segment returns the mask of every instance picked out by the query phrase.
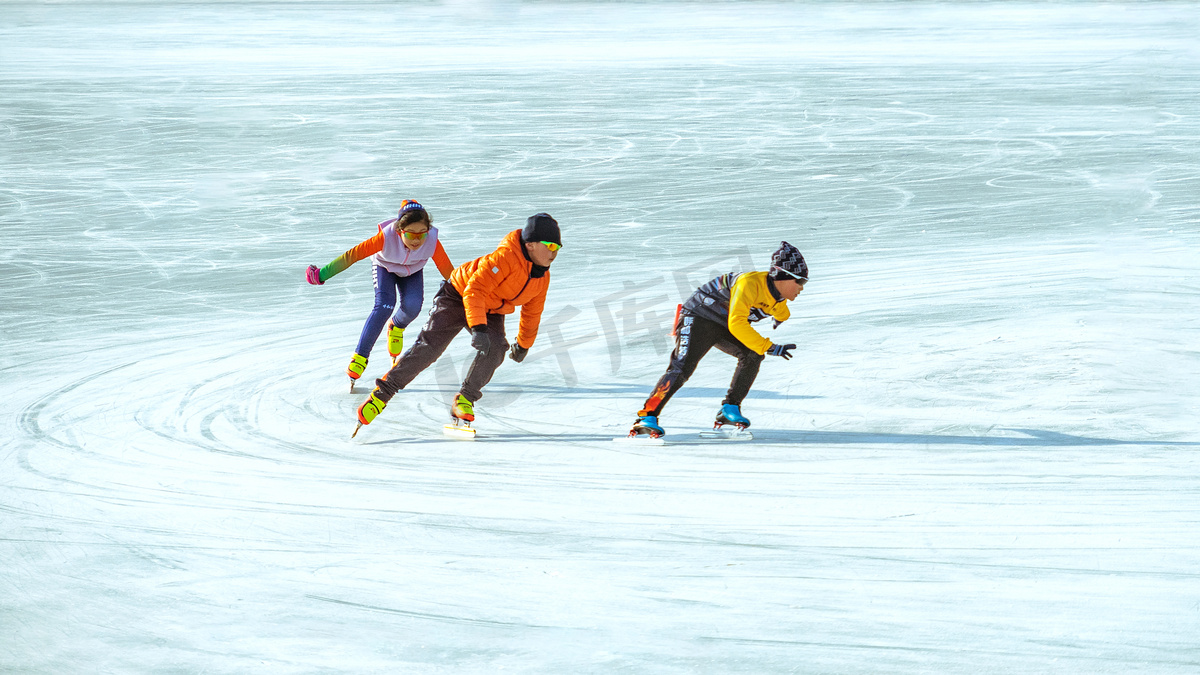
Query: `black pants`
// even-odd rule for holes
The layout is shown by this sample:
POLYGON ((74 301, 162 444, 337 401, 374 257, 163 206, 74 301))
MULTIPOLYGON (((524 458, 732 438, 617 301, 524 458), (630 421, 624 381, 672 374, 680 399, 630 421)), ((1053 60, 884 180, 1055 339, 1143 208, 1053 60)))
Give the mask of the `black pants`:
POLYGON ((723 403, 740 406, 756 378, 764 356, 748 348, 729 331, 727 326, 683 312, 676 326, 676 343, 668 368, 645 403, 640 415, 658 416, 672 396, 690 377, 701 360, 713 347, 738 359, 731 384, 723 403))
MULTIPOLYGON (((420 373, 434 363, 460 331, 468 327, 462 297, 450 282, 443 282, 434 297, 432 310, 428 320, 412 346, 401 355, 388 373, 376 381, 378 395, 385 403, 408 384, 420 373)), ((478 352, 464 379, 460 393, 473 403, 482 397, 482 388, 488 383, 506 355, 508 345, 505 335, 505 316, 500 314, 487 314, 487 325, 491 346, 487 356, 478 352)))

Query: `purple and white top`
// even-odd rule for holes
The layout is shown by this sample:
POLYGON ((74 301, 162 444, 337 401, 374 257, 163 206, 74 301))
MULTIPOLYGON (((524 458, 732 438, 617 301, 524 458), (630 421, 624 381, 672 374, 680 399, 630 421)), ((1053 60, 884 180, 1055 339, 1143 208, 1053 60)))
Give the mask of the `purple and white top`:
POLYGON ((397 219, 392 219, 379 224, 379 228, 384 237, 383 248, 380 252, 372 256, 373 263, 382 266, 389 271, 399 276, 408 276, 422 269, 433 256, 438 246, 438 228, 431 227, 421 246, 415 250, 411 250, 403 244, 402 236, 395 226, 397 219))

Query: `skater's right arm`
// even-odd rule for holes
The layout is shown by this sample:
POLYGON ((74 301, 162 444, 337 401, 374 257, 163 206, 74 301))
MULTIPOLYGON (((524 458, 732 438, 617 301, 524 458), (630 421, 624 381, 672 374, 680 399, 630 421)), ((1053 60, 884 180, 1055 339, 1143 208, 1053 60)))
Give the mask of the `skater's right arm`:
MULTIPOLYGON (((546 293, 543 292, 521 307, 517 338, 514 340, 514 344, 519 346, 526 351, 533 346, 540 324, 540 318, 544 310, 546 293)), ((519 363, 522 359, 516 359, 519 363)))
POLYGON ((340 256, 319 270, 319 283, 323 284, 327 280, 346 269, 356 262, 382 251, 384 244, 384 235, 381 230, 378 234, 362 242, 348 250, 340 256))

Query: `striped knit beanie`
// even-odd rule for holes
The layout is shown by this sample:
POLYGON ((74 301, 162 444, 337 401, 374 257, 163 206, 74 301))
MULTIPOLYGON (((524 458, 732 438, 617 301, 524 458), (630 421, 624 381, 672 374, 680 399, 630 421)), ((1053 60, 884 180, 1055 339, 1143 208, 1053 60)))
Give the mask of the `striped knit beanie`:
POLYGON ((808 275, 808 268, 803 256, 797 248, 785 241, 782 241, 780 247, 772 254, 770 275, 773 280, 792 280, 807 281, 808 275))

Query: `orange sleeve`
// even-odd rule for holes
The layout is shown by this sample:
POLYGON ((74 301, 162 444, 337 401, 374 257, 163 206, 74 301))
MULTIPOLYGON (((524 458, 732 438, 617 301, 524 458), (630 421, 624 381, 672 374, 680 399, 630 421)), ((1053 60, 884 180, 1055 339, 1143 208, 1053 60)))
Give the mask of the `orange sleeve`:
POLYGON ((320 279, 323 283, 333 276, 343 271, 356 262, 382 251, 384 244, 384 235, 382 231, 353 247, 328 264, 320 270, 320 279))
POLYGON ((537 296, 529 302, 523 305, 521 309, 517 339, 517 343, 526 350, 533 346, 540 324, 540 318, 543 312, 548 286, 548 282, 546 288, 537 296))
POLYGON ((436 247, 432 259, 444 279, 449 280, 451 274, 454 268, 440 240, 436 243, 436 247))

